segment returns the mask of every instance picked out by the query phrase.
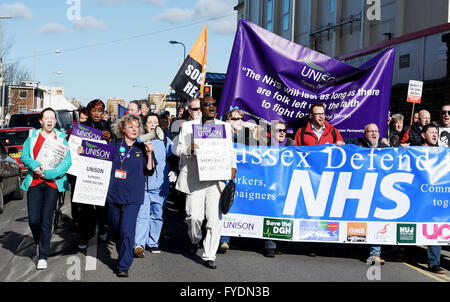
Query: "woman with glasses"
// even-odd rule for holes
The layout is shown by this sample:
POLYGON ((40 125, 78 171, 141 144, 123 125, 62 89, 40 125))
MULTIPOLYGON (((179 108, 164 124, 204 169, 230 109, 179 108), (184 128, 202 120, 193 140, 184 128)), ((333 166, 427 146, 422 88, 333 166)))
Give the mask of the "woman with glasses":
POLYGON ((287 136, 287 124, 281 121, 275 121, 272 123, 271 130, 271 136, 269 145, 274 146, 295 146, 295 141, 287 136))
POLYGON ((261 138, 260 133, 260 129, 258 125, 248 122, 244 122, 245 115, 244 112, 238 109, 234 109, 224 115, 224 121, 228 122, 231 126, 233 133, 233 142, 242 144, 247 145, 265 145, 265 142, 261 138))

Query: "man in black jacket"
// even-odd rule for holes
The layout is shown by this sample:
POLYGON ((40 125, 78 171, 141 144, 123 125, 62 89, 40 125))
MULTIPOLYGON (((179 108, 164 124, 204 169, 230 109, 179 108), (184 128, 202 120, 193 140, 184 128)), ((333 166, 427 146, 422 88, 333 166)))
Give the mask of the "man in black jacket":
POLYGON ((422 137, 422 128, 426 125, 430 123, 431 116, 429 112, 426 110, 422 110, 420 111, 419 112, 419 118, 418 122, 412 125, 404 134, 400 142, 402 146, 402 147, 413 146, 421 146, 423 138, 422 137))

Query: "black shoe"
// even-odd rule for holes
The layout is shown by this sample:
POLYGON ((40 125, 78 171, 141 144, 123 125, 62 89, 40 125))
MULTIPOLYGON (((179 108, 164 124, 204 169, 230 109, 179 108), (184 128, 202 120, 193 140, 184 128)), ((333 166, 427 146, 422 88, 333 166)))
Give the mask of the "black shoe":
POLYGON ((265 252, 264 256, 267 257, 275 257, 275 249, 266 249, 265 252))
POLYGON ((126 277, 130 276, 128 274, 128 270, 126 271, 117 271, 116 274, 118 277, 126 277))
POLYGON ((436 266, 432 266, 432 267, 428 269, 432 272, 438 274, 445 274, 445 270, 444 270, 438 265, 434 265, 436 266))
POLYGON ((196 255, 199 247, 198 244, 198 243, 193 244, 192 242, 190 248, 191 249, 191 253, 192 255, 196 255))
POLYGON ((206 267, 212 269, 216 269, 217 266, 216 266, 215 262, 211 260, 206 260, 208 261, 204 261, 203 264, 206 267))

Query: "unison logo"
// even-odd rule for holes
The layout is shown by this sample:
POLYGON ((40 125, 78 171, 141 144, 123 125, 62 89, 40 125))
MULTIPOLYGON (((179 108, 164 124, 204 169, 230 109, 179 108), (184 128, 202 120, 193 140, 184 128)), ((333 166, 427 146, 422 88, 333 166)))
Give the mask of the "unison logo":
POLYGON ((88 155, 101 159, 106 159, 110 157, 110 153, 111 152, 100 149, 101 148, 97 146, 89 143, 90 142, 86 142, 86 146, 85 151, 84 151, 86 155, 88 155))
POLYGON ((334 77, 324 68, 313 63, 311 59, 305 57, 304 62, 307 65, 302 68, 301 75, 306 78, 313 80, 316 82, 322 83, 327 82, 331 82, 335 80, 335 77, 334 77))

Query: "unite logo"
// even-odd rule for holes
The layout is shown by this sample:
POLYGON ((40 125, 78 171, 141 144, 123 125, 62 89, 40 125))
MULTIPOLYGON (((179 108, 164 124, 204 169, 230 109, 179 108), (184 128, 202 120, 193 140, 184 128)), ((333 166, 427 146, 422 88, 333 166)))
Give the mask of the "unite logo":
POLYGON ((429 230, 428 224, 423 224, 422 230, 423 236, 427 239, 434 240, 439 239, 446 240, 450 240, 450 225, 448 224, 443 224, 441 225, 437 224, 433 224, 433 228, 431 234, 429 230))

